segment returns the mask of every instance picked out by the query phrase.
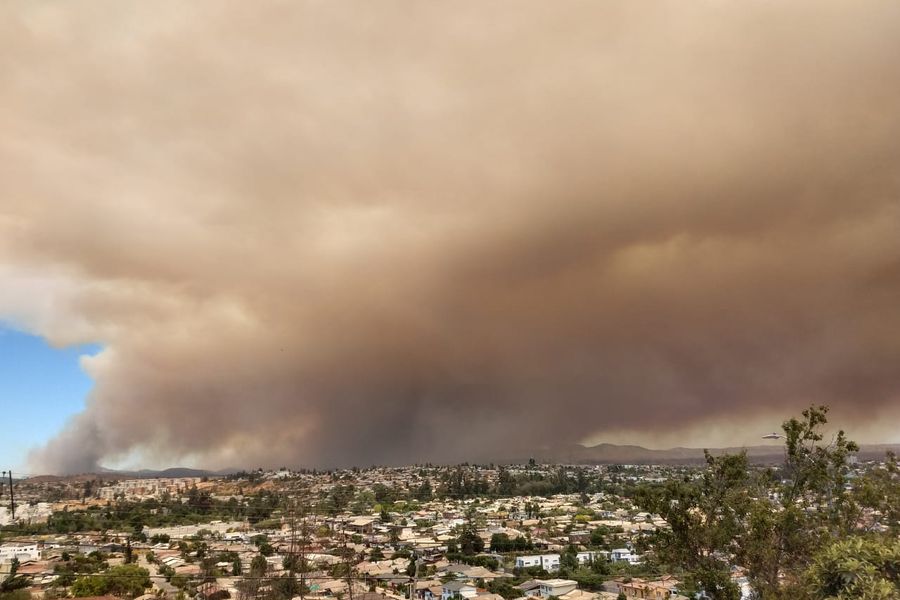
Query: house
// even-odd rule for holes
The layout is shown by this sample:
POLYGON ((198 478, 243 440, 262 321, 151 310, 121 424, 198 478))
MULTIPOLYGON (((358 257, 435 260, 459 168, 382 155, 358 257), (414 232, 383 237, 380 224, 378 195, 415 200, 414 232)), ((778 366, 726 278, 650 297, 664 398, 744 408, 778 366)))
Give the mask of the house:
POLYGON ((172 568, 176 568, 185 564, 185 561, 181 557, 176 555, 173 555, 162 558, 160 561, 164 566, 172 568))
POLYGON ((384 594, 373 592, 367 592, 353 597, 357 600, 385 600, 389 597, 384 594))
POLYGON ((583 551, 577 553, 576 557, 579 563, 583 565, 594 561, 595 560, 600 560, 604 561, 608 560, 609 553, 605 551, 583 551))
POLYGON ((442 586, 441 600, 450 600, 454 598, 472 598, 477 595, 477 591, 476 587, 468 583, 459 581, 450 581, 442 586))
POLYGON ((560 561, 560 554, 544 554, 540 555, 531 555, 521 556, 516 558, 515 567, 519 568, 540 567, 547 571, 555 571, 559 569, 560 561))
POLYGON ((31 577, 33 581, 39 581, 42 575, 47 576, 53 576, 53 568, 48 561, 27 561, 20 564, 17 572, 19 575, 31 577))
POLYGON ((471 566, 463 564, 452 564, 447 566, 446 570, 448 574, 452 574, 456 579, 467 580, 483 579, 487 582, 502 576, 502 575, 495 573, 484 567, 478 566, 471 566))
MULTIPOLYGON (((592 592, 576 589, 560 597, 560 600, 604 600, 610 596, 604 595, 604 592, 592 592)), ((615 595, 611 595, 612 599, 615 600, 615 595)))
POLYGON ((611 551, 610 556, 610 560, 613 562, 628 562, 631 564, 640 564, 640 557, 627 548, 619 548, 611 551))
POLYGON ((18 559, 19 562, 36 561, 40 559, 41 555, 37 542, 27 542, 23 543, 8 543, 0 545, 0 563, 10 563, 14 559, 18 559))
POLYGON ((373 516, 358 516, 351 519, 347 524, 347 528, 355 533, 364 534, 372 534, 374 529, 374 524, 377 518, 373 516))
POLYGON ((591 537, 591 533, 586 530, 572 530, 568 536, 568 540, 570 544, 585 544, 589 543, 591 537))
POLYGON ((442 587, 439 583, 438 585, 432 585, 425 589, 417 592, 418 596, 423 600, 435 600, 442 596, 442 587))
POLYGON ((652 522, 652 515, 647 512, 639 512, 632 518, 636 522, 652 522))
POLYGON ((571 592, 577 588, 577 582, 573 580, 563 579, 551 579, 547 580, 539 580, 540 585, 540 589, 539 593, 542 598, 549 598, 553 596, 559 597, 571 592))
POLYGON ((430 579, 417 581, 415 589, 417 598, 421 600, 433 600, 441 595, 441 584, 440 580, 434 579, 430 579))
POLYGON ((540 581, 536 580, 530 580, 520 584, 517 586, 522 592, 523 596, 535 596, 539 595, 540 591, 540 581))
POLYGON ((650 581, 639 578, 635 578, 626 583, 624 580, 615 582, 620 593, 625 595, 627 599, 658 600, 669 600, 676 592, 677 586, 680 582, 676 579, 670 576, 666 576, 658 580, 650 581))

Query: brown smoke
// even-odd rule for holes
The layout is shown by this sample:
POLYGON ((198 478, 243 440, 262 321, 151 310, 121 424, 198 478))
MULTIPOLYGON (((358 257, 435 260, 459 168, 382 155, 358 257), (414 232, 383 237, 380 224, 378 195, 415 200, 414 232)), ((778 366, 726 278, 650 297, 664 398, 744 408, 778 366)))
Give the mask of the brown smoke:
POLYGON ((57 343, 101 342, 106 350, 84 364, 97 383, 85 411, 31 458, 34 470, 77 471, 128 459, 216 466, 373 464, 520 456, 532 446, 567 443, 627 430, 653 435, 772 418, 772 424, 810 402, 830 403, 843 423, 867 427, 899 412, 900 376, 900 4, 893 2, 569 2, 377 2, 130 3, 5 3, 0 18, 0 313, 57 343))

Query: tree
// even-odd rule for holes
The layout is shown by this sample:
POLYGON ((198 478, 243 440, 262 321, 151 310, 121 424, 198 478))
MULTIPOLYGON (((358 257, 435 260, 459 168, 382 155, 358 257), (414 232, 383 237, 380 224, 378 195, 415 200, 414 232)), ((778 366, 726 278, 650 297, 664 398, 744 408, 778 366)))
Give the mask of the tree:
POLYGON ((569 576, 578 568, 579 564, 577 556, 577 550, 573 545, 569 545, 560 557, 560 572, 565 576, 569 576))
POLYGON ((606 542, 606 536, 609 532, 608 528, 604 526, 600 526, 600 527, 593 529, 590 534, 590 543, 592 546, 599 547, 603 546, 606 542))
POLYGON ((640 488, 636 502, 644 509, 661 515, 671 528, 655 533, 652 547, 660 561, 686 570, 685 591, 702 592, 714 600, 736 598, 737 588, 731 580, 729 570, 732 563, 746 567, 751 586, 758 597, 768 600, 784 600, 802 597, 803 576, 814 554, 825 544, 836 538, 844 538, 854 529, 860 513, 859 501, 847 492, 848 455, 859 448, 840 430, 824 445, 821 429, 827 422, 827 406, 812 406, 782 425, 785 435, 785 460, 781 468, 750 472, 745 454, 714 457, 706 453, 706 467, 698 478, 669 481, 663 486, 640 488))
POLYGON ((503 579, 496 579, 487 582, 487 590, 491 593, 497 594, 501 596, 506 600, 512 600, 521 596, 521 591, 510 583, 509 580, 503 579))
POLYGON ((415 496, 417 500, 424 501, 430 501, 433 496, 433 492, 430 480, 425 479, 419 487, 416 492, 415 496))
POLYGON ((511 548, 511 541, 507 533, 496 533, 491 535, 490 546, 491 552, 508 552, 511 548))
POLYGON ((268 564, 264 556, 258 555, 252 559, 250 566, 250 576, 253 578, 260 578, 265 576, 268 566, 268 564))
POLYGON ((845 489, 848 469, 847 456, 858 449, 857 443, 847 440, 843 431, 839 431, 828 444, 822 444, 823 436, 821 429, 827 422, 827 406, 813 406, 803 411, 801 419, 792 418, 781 426, 785 434, 785 463, 778 471, 765 471, 756 487, 755 495, 736 555, 737 559, 747 568, 751 585, 759 596, 773 600, 795 598, 802 574, 814 553, 826 543, 837 537, 846 537, 854 527, 858 517, 858 507, 845 489))
POLYGON ((217 569, 216 565, 218 561, 212 556, 207 556, 201 560, 200 565, 201 573, 206 580, 214 579, 217 569))
POLYGON ((515 496, 515 481, 508 469, 502 466, 499 469, 498 475, 497 492, 499 496, 515 496))
POLYGON ((889 450, 886 454, 884 468, 874 468, 855 481, 853 495, 855 501, 880 513, 883 524, 887 525, 891 534, 896 535, 900 534, 900 468, 898 464, 896 455, 889 450))
POLYGON ((463 524, 458 538, 458 542, 461 552, 465 555, 470 555, 479 553, 484 550, 484 542, 478 533, 477 527, 474 521, 474 513, 470 511, 467 517, 467 522, 463 524))
POLYGON ((858 599, 863 600, 890 600, 900 597, 900 540, 852 537, 831 544, 817 554, 806 574, 807 591, 812 599, 838 598, 842 600, 858 599))
POLYGON ((659 514, 668 522, 670 528, 656 532, 654 548, 663 562, 687 569, 686 590, 695 593, 703 592, 713 600, 737 600, 741 597, 737 585, 731 581, 729 557, 736 551, 735 543, 748 509, 747 470, 748 465, 745 453, 715 457, 705 451, 706 469, 699 480, 684 479, 670 481, 660 488, 642 488, 637 495, 637 504, 645 510, 659 514))
POLYGON ((609 563, 606 559, 601 556, 594 556, 590 561, 590 567, 593 572, 599 575, 605 576, 610 574, 610 568, 609 563))
POLYGON ((72 594, 77 597, 113 595, 123 597, 136 597, 143 594, 144 589, 151 585, 148 570, 133 564, 126 564, 113 567, 105 573, 79 577, 72 586, 72 594))
POLYGON ((29 582, 27 578, 17 574, 20 563, 17 558, 13 558, 10 565, 10 572, 0 583, 0 594, 8 594, 24 588, 28 586, 29 582))
POLYGON ((270 582, 271 590, 271 596, 272 600, 288 600, 301 592, 300 583, 294 577, 289 575, 283 575, 278 577, 274 577, 270 582))

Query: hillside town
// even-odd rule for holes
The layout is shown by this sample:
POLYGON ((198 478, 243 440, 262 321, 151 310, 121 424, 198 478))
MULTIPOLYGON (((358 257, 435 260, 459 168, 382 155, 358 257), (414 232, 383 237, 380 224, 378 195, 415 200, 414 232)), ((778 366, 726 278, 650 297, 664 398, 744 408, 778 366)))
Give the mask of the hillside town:
MULTIPOLYGON (((685 584, 685 572, 657 553, 659 536, 674 532, 664 515, 647 510, 643 489, 661 489, 673 481, 703 481, 703 466, 607 465, 545 465, 532 462, 524 465, 422 466, 321 471, 284 469, 182 477, 121 478, 110 476, 43 477, 19 480, 15 486, 16 518, 4 521, 0 546, 0 580, 17 580, 33 599, 104 596, 183 599, 356 600, 512 600, 532 597, 557 600, 683 600, 694 596, 685 584)), ((858 513, 856 527, 875 532, 897 531, 897 514, 868 508, 858 513)), ((891 465, 875 461, 848 466, 847 491, 861 478, 890 471, 891 465)), ((727 576, 743 598, 753 597, 746 567, 734 561, 727 576)))

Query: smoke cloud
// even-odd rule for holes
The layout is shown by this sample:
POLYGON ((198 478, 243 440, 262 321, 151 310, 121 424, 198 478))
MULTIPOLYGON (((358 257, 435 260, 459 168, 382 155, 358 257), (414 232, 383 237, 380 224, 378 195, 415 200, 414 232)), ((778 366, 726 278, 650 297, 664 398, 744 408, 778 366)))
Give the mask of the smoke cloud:
POLYGON ((213 467, 401 463, 526 456, 529 448, 634 432, 643 443, 677 431, 716 431, 771 418, 773 424, 811 402, 828 403, 843 425, 894 437, 900 402, 900 6, 894 1, 721 3, 533 2, 418 3, 414 2, 110 2, 5 4, 0 9, 0 314, 58 344, 100 342, 105 350, 83 362, 96 384, 84 411, 30 458, 33 471, 72 472, 128 460, 213 467))

